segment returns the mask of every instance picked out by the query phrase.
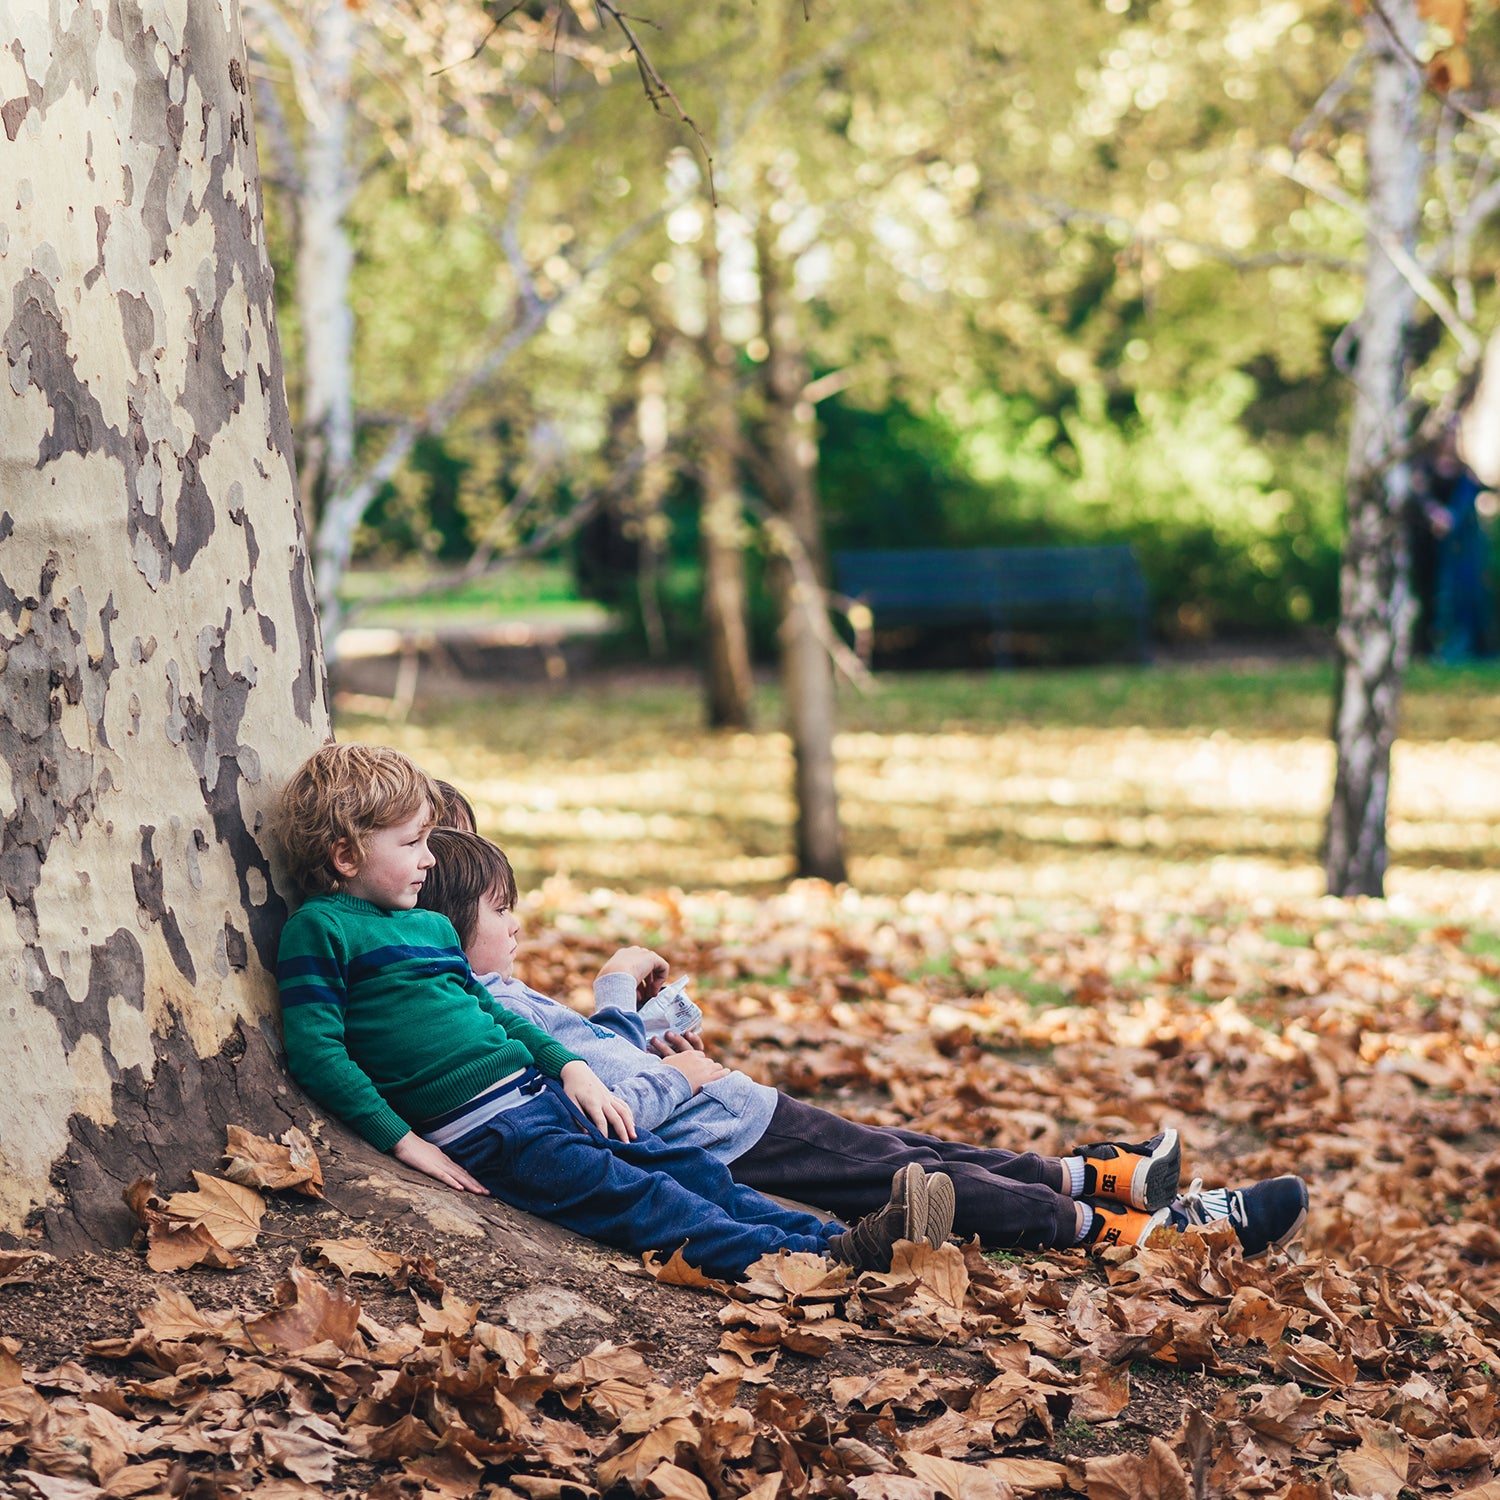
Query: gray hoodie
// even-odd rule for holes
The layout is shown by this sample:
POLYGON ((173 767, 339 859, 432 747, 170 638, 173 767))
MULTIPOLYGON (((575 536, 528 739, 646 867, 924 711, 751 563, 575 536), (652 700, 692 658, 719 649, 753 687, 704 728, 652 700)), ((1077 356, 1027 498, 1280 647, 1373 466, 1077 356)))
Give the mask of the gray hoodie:
POLYGON ((647 1050, 645 1027, 635 1011, 635 980, 625 973, 602 975, 594 984, 595 1010, 591 1020, 513 979, 507 981, 492 973, 479 979, 503 1005, 544 1030, 589 1065, 607 1086, 630 1105, 638 1130, 649 1131, 672 1144, 698 1146, 728 1164, 749 1150, 765 1133, 777 1104, 778 1092, 737 1071, 704 1085, 696 1096, 684 1076, 647 1050))

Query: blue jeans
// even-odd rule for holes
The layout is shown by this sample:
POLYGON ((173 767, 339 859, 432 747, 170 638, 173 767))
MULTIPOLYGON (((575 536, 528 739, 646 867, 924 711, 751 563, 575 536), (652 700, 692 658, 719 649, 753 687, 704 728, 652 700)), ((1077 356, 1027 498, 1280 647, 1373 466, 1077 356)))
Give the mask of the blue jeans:
POLYGON ((725 1166, 700 1148, 671 1145, 646 1132, 630 1143, 604 1136, 573 1106, 557 1083, 549 1079, 544 1091, 528 1104, 501 1114, 445 1148, 446 1153, 505 1203, 627 1251, 668 1253, 680 1247, 687 1262, 712 1277, 733 1281, 762 1255, 784 1249, 826 1255, 830 1239, 844 1230, 839 1222, 822 1223, 813 1215, 784 1209, 752 1189, 736 1183, 725 1166))

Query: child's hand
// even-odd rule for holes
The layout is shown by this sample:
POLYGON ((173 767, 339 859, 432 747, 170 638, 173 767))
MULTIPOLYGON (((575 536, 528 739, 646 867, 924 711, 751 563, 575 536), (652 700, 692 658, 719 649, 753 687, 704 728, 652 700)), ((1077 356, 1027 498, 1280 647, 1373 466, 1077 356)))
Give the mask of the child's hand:
POLYGON ((658 1037, 653 1037, 648 1040, 648 1049, 658 1057, 669 1061, 673 1056, 689 1052, 704 1053, 705 1047, 701 1031, 696 1029, 685 1034, 669 1031, 658 1037))
POLYGON ((559 1077, 567 1096, 605 1136, 613 1134, 622 1140, 634 1140, 637 1134, 632 1111, 627 1103, 613 1094, 586 1063, 576 1060, 564 1065, 559 1077))
POLYGON ((455 1189, 489 1196, 489 1190, 443 1152, 440 1148, 413 1132, 409 1132, 391 1147, 392 1154, 405 1164, 455 1189))
POLYGON ((633 946, 618 950, 600 969, 599 976, 611 973, 627 973, 636 980, 638 1006, 658 992, 669 970, 668 962, 658 954, 643 947, 633 946))
POLYGON ((727 1076, 730 1070, 700 1052, 689 1049, 664 1058, 664 1064, 680 1072, 690 1084, 693 1094, 697 1094, 705 1083, 727 1076))

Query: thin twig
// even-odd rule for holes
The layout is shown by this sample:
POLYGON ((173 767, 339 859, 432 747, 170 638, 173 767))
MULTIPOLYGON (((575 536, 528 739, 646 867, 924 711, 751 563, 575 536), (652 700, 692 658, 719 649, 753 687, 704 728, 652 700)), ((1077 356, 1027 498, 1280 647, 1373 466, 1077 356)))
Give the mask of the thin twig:
POLYGON ((1337 106, 1352 86, 1357 73, 1364 63, 1368 52, 1368 44, 1363 44, 1322 92, 1307 115, 1292 133, 1290 143, 1293 153, 1300 152, 1308 136, 1337 106))
POLYGON ((671 86, 655 67, 631 25, 632 18, 623 13, 613 0, 593 0, 597 11, 613 19, 626 39, 627 45, 635 57, 645 96, 654 109, 660 114, 662 99, 670 101, 681 121, 691 129, 702 151, 708 178, 707 184, 711 203, 717 205, 713 171, 713 157, 703 132, 686 110, 671 86))
POLYGON ((1390 39, 1397 49, 1416 71, 1421 78, 1424 90, 1434 98, 1443 109, 1452 111, 1471 123, 1492 134, 1500 134, 1500 124, 1492 115, 1479 113, 1462 105, 1434 85, 1424 65, 1408 47, 1381 0, 1370 0, 1371 8, 1381 21, 1390 39))
POLYGON ((432 71, 429 76, 436 77, 475 60, 479 57, 509 17, 523 8, 525 0, 517 0, 516 4, 512 5, 494 20, 489 30, 467 58, 461 58, 454 62, 432 71))
POLYGON ((1392 235, 1375 224, 1364 207, 1336 186, 1320 182, 1302 169, 1295 160, 1288 166, 1271 158, 1265 158, 1265 163, 1272 171, 1312 192, 1345 211, 1358 221, 1369 238, 1378 246, 1415 294, 1430 308, 1457 342, 1463 355, 1471 360, 1482 352, 1482 345, 1476 333, 1460 316, 1449 300, 1407 249, 1392 235))

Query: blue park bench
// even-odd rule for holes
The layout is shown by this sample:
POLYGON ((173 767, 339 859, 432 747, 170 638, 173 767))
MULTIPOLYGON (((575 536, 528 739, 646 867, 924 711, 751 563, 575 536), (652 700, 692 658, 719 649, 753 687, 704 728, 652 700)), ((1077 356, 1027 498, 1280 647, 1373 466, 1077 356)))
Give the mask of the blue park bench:
POLYGON ((998 663, 1009 659, 1018 634, 1044 635, 1083 628, 1129 640, 1140 660, 1148 657, 1148 595, 1139 563, 1129 545, 1104 546, 843 551, 833 556, 839 592, 871 609, 877 632, 896 626, 940 627, 978 625, 988 630, 998 663))

